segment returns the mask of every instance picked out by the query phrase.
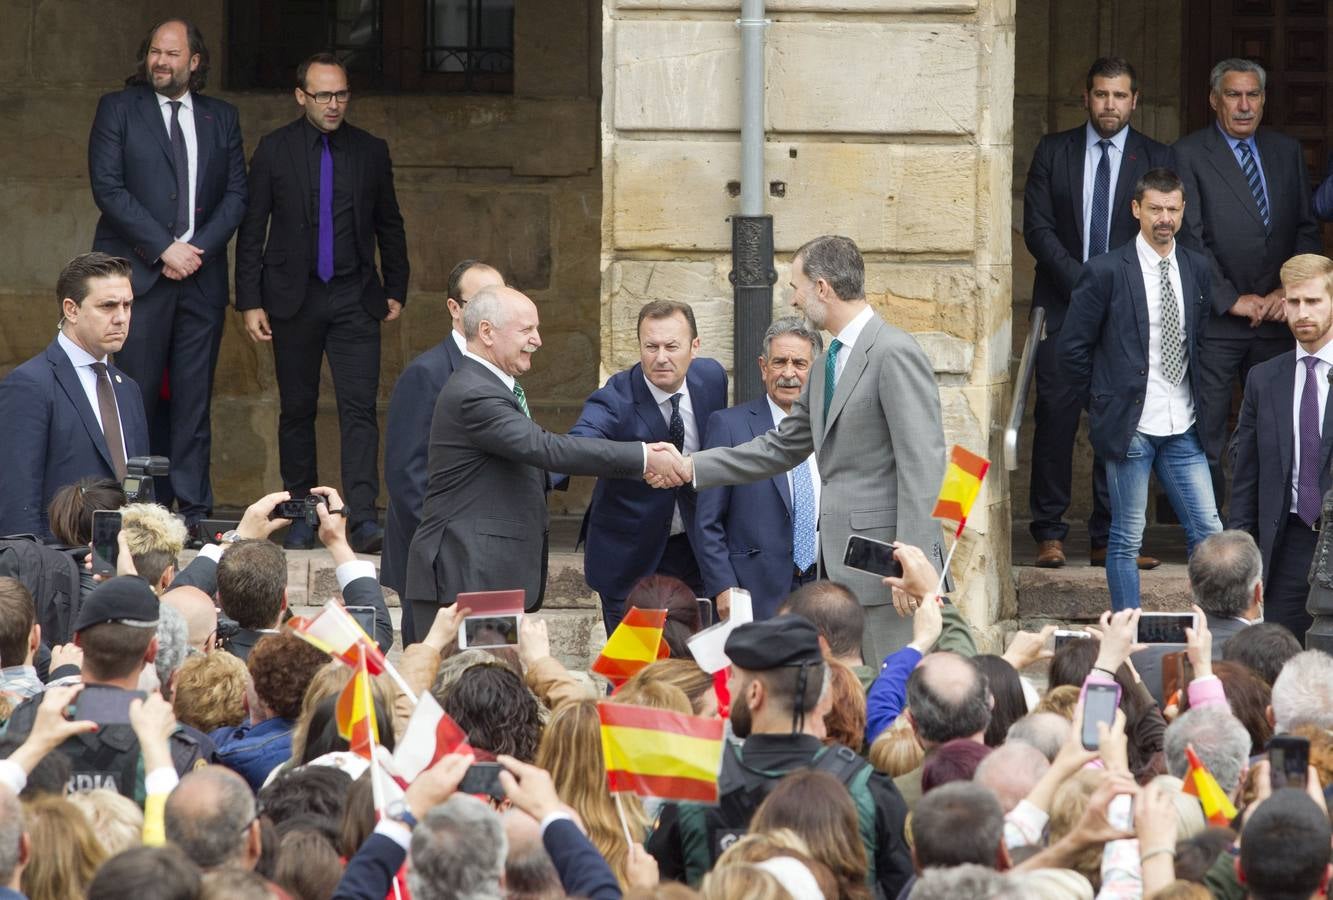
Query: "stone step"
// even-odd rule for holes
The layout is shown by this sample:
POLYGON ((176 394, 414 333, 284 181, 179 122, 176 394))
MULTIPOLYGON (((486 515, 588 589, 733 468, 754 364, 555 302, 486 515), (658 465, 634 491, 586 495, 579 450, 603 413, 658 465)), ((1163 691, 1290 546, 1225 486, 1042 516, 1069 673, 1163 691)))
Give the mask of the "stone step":
MULTIPOLYGON (((1051 622, 1083 623, 1096 620, 1102 612, 1111 608, 1105 568, 1082 565, 1069 565, 1056 569, 1046 569, 1028 565, 1014 567, 1017 598, 1017 614, 1020 627, 1038 626, 1051 622)), ((1151 611, 1189 611, 1191 602, 1186 564, 1164 563, 1155 569, 1140 573, 1142 608, 1151 611)))

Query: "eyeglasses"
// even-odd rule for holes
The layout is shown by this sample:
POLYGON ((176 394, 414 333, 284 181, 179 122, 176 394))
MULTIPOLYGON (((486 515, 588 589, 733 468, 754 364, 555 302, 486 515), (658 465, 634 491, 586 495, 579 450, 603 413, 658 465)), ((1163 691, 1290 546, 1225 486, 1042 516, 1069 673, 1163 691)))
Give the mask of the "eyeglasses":
POLYGON ((299 88, 303 94, 312 99, 317 103, 322 105, 327 104, 332 100, 336 99, 339 103, 347 103, 350 98, 350 90, 346 89, 335 92, 323 91, 312 93, 303 88, 299 88))

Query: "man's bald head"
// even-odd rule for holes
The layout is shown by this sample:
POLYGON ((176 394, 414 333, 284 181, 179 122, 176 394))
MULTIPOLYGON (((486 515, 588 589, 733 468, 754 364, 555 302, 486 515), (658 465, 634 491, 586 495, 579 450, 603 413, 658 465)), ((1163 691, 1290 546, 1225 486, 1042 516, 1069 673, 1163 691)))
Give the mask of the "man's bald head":
POLYGON ((1067 738, 1071 725, 1070 721, 1060 714, 1052 712, 1035 712, 1020 718, 1011 725, 1006 737, 1006 742, 1023 742, 1034 747, 1043 754, 1048 761, 1053 761, 1067 738))
POLYGON ((995 749, 979 764, 972 781, 992 790, 998 798, 1005 813, 1009 812, 1025 797, 1029 794, 1051 765, 1040 750, 1023 741, 1006 743, 995 749))
POLYGON ((200 652, 207 652, 217 629, 217 612, 212 598, 199 588, 192 586, 183 586, 171 590, 162 595, 161 601, 173 607, 184 619, 187 625, 189 645, 200 652))
POLYGON ((539 318, 536 305, 522 293, 509 287, 492 285, 481 289, 465 307, 463 319, 469 352, 485 359, 510 376, 517 377, 527 372, 531 365, 531 356, 542 345, 538 330, 539 318))
POLYGON ((907 691, 909 717, 919 740, 926 747, 961 738, 980 739, 990 721, 991 698, 986 676, 971 659, 952 652, 938 652, 926 656, 909 677, 907 691))
POLYGON ((259 832, 254 796, 245 780, 238 774, 222 766, 206 766, 186 774, 168 797, 164 815, 165 832, 168 840, 178 845, 195 864, 205 870, 226 865, 252 869, 259 856, 259 832))

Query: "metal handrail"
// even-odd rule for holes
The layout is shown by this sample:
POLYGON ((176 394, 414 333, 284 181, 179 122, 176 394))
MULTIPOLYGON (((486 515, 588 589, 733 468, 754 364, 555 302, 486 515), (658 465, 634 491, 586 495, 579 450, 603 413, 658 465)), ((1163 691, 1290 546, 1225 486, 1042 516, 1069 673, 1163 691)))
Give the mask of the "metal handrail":
POLYGON ((1030 329, 1026 338, 1014 384, 1014 391, 1008 424, 1005 430, 1003 450, 1006 469, 1012 471, 1018 468, 1018 446, 1019 434, 1025 414, 1028 393, 1035 373, 1035 355, 1044 330, 1046 313, 1043 307, 1032 309, 1030 329))

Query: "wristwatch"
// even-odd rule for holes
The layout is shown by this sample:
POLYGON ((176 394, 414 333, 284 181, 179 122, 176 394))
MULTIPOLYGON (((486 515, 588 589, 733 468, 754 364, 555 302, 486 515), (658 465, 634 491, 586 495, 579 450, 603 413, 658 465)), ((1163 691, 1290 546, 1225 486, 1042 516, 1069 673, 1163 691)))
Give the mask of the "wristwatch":
POLYGON ((402 823, 410 829, 414 829, 418 823, 404 799, 396 799, 388 804, 385 810, 385 815, 388 819, 402 823))
POLYGON ((227 544, 240 542, 243 538, 237 530, 232 529, 223 533, 220 538, 219 542, 223 544, 227 544))

